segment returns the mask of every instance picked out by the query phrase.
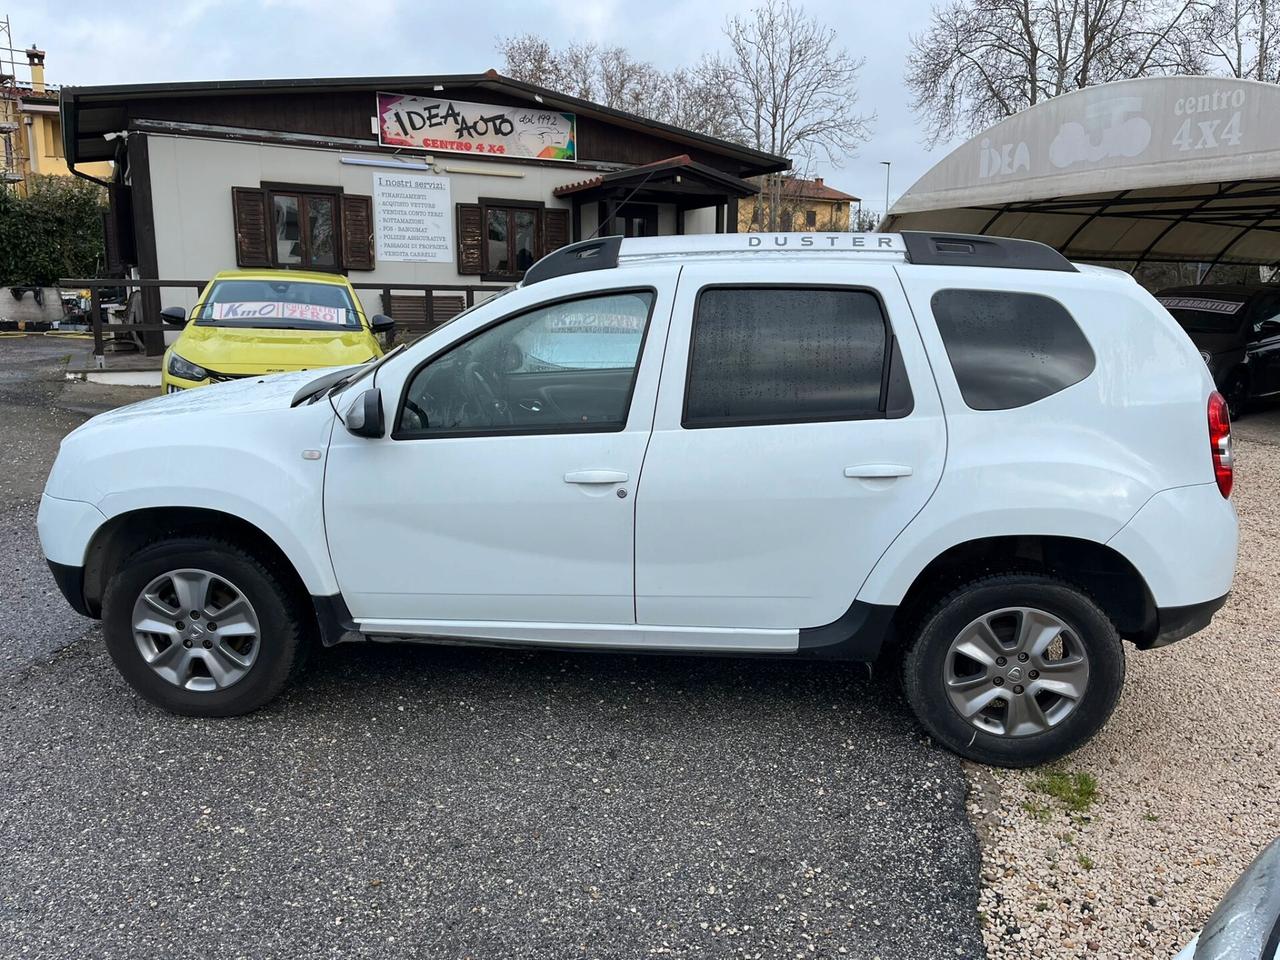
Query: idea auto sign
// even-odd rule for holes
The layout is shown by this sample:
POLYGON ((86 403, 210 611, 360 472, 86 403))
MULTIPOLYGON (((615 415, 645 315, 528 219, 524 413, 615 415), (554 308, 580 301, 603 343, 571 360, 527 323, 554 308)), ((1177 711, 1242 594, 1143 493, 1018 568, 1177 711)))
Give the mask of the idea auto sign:
POLYGON ((575 114, 523 106, 507 106, 379 92, 377 98, 379 143, 385 146, 467 154, 475 156, 528 158, 571 161, 575 159, 575 114))

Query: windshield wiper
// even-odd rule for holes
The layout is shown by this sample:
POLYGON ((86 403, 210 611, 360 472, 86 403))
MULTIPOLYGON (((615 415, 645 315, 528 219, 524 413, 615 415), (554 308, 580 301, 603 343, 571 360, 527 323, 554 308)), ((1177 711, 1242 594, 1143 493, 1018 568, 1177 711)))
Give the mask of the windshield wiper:
POLYGON ((328 372, 305 384, 292 398, 290 406, 295 407, 306 401, 313 401, 323 395, 327 395, 328 390, 336 384, 341 383, 356 375, 347 367, 342 367, 328 372))

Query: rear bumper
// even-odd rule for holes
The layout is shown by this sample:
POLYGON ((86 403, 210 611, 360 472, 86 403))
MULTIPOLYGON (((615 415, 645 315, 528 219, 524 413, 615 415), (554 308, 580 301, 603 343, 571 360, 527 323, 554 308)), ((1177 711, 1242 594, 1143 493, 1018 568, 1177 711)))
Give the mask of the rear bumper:
POLYGON ((1135 640, 1135 646, 1140 649, 1151 649, 1161 647, 1189 637, 1207 627, 1215 614, 1226 602, 1228 595, 1224 595, 1215 599, 1185 606, 1158 608, 1156 612, 1156 623, 1155 630, 1147 634, 1147 639, 1135 640))
POLYGON ((1129 560, 1145 581, 1156 608, 1161 611, 1198 607, 1215 602, 1219 605, 1231 587, 1237 556, 1238 534, 1236 514, 1231 501, 1222 497, 1215 482, 1166 490, 1152 497, 1125 526, 1108 541, 1108 545, 1129 560))

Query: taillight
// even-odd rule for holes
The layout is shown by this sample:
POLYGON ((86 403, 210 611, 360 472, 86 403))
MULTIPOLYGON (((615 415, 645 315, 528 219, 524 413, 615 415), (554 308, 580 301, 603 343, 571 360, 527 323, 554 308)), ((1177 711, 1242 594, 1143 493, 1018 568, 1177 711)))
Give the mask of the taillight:
POLYGON ((1223 497, 1230 497, 1233 484, 1233 463, 1229 411, 1227 403, 1223 396, 1216 391, 1210 394, 1208 405, 1208 426, 1212 458, 1216 482, 1223 497))

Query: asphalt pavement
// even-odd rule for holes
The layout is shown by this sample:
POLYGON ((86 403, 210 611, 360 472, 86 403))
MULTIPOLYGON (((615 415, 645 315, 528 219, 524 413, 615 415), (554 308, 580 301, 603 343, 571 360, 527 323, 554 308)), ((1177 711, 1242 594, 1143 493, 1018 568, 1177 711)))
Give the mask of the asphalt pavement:
POLYGON ((446 957, 495 958, 784 957, 925 958, 982 956, 977 917, 978 845, 964 811, 965 781, 958 761, 921 736, 894 686, 856 666, 774 661, 497 651, 356 643, 320 653, 302 682, 273 705, 249 717, 209 722, 166 715, 135 696, 112 669, 95 624, 67 610, 43 566, 34 534, 34 504, 60 435, 84 418, 66 397, 57 351, 27 340, 0 340, 1 554, 11 579, 0 606, 0 955, 28 957, 446 957))

